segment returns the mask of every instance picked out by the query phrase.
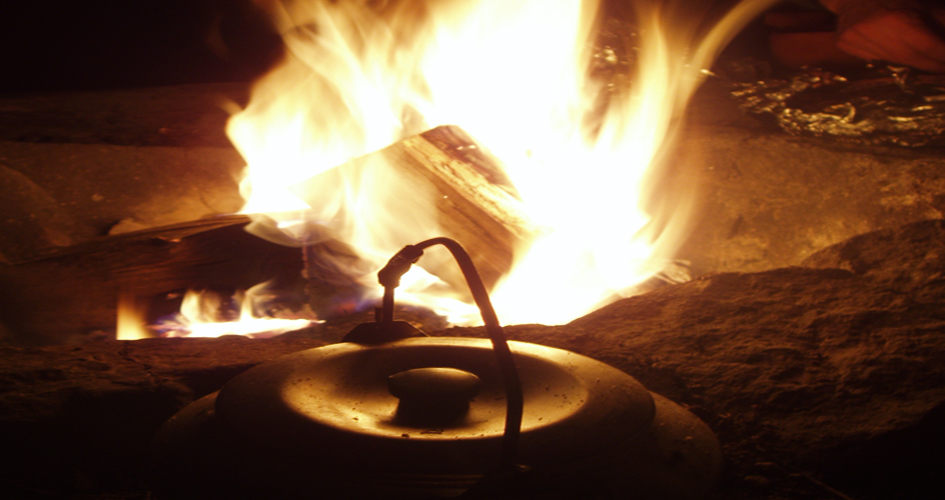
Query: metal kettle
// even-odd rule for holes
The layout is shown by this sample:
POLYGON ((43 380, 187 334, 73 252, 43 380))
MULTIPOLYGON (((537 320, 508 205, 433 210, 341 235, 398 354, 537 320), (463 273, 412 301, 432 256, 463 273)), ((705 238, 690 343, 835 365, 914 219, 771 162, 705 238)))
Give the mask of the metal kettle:
MULTIPOLYGON (((435 499, 700 499, 710 494, 719 476, 722 461, 719 443, 707 426, 685 409, 646 389, 629 375, 601 362, 567 351, 529 343, 506 342, 476 275, 468 278, 492 339, 425 337, 408 324, 391 320, 392 293, 387 293, 377 321, 359 326, 340 343, 290 354, 257 366, 232 379, 222 389, 187 406, 163 425, 154 441, 159 487, 168 498, 435 499)), ((417 245, 399 253, 381 274, 386 293, 422 251, 417 245)), ((464 268, 464 251, 450 239, 449 247, 464 268)))

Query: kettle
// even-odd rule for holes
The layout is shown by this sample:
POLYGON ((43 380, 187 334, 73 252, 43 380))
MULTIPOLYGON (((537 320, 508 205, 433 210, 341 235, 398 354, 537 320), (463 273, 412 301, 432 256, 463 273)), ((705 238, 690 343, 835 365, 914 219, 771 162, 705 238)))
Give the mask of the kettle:
POLYGON ((506 340, 473 264, 458 242, 436 237, 398 252, 378 275, 386 292, 376 322, 359 325, 339 343, 289 354, 250 369, 226 383, 222 389, 183 408, 161 427, 154 441, 157 491, 168 498, 442 499, 700 499, 709 496, 720 476, 722 457, 719 442, 707 426, 686 409, 646 389, 632 377, 611 366, 573 352, 530 343, 506 340), (435 244, 445 244, 458 261, 482 314, 490 339, 425 336, 409 324, 393 320, 393 291, 402 275, 422 254, 422 249, 435 244))

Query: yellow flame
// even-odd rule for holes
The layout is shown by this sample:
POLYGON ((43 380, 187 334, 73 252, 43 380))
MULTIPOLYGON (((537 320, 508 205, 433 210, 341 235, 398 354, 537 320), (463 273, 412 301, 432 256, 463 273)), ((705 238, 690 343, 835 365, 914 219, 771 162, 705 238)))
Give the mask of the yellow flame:
POLYGON ((166 337, 217 337, 225 335, 241 335, 256 338, 266 338, 307 327, 316 322, 310 319, 300 318, 287 319, 270 317, 261 313, 261 304, 267 300, 266 292, 269 282, 254 286, 244 293, 237 293, 232 299, 239 307, 239 318, 227 318, 225 300, 221 295, 208 291, 188 290, 184 297, 179 314, 174 320, 166 322, 159 327, 166 337))
MULTIPOLYGON (((686 233, 689 205, 683 196, 669 206, 653 203, 656 177, 681 123, 684 108, 719 51, 742 25, 775 0, 746 0, 708 30, 705 16, 686 1, 637 0, 617 39, 629 40, 625 46, 599 46, 599 27, 610 21, 597 0, 446 0, 432 1, 299 0, 270 3, 272 18, 282 32, 288 53, 284 61, 255 85, 249 105, 230 120, 227 131, 248 163, 244 184, 245 213, 265 213, 287 230, 281 240, 302 245, 334 238, 354 248, 364 261, 349 270, 351 277, 373 285, 373 273, 402 246, 439 235, 431 194, 399 190, 394 169, 381 165, 359 171, 360 178, 335 181, 311 208, 289 192, 288 188, 337 165, 434 126, 455 123, 503 162, 533 222, 547 229, 526 248, 516 248, 515 268, 492 296, 503 322, 563 323, 626 293, 667 266, 686 233)), ((454 302, 455 296, 436 299, 438 310, 450 312, 457 322, 470 321, 471 310, 454 302)), ((423 292, 414 287, 411 296, 423 301, 423 292)))

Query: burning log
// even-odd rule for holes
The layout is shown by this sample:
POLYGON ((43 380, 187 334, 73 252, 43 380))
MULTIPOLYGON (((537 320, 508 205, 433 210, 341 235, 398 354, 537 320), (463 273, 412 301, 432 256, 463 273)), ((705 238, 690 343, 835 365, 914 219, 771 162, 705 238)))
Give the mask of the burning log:
POLYGON ((146 301, 191 288, 245 289, 262 282, 275 279, 287 284, 299 280, 302 264, 299 249, 276 245, 244 232, 249 217, 235 215, 208 219, 105 238, 56 251, 43 257, 12 266, 0 266, 0 299, 6 304, 0 313, 2 322, 10 331, 10 342, 21 344, 67 343, 97 336, 112 336, 115 327, 116 307, 120 296, 129 296, 146 301))
MULTIPOLYGON (((511 268, 514 252, 526 246, 536 229, 523 212, 516 191, 498 160, 482 149, 457 126, 441 126, 411 137, 327 171, 293 188, 312 207, 318 206, 337 196, 351 180, 370 176, 380 170, 385 173, 389 170, 396 178, 396 184, 385 189, 399 190, 392 199, 394 204, 424 203, 427 196, 441 233, 422 235, 426 237, 444 236, 457 240, 468 249, 486 285, 491 287, 511 268)), ((307 267, 308 274, 327 282, 337 281, 343 271, 313 257, 307 267)), ((424 267, 451 284, 461 286, 463 282, 451 261, 442 259, 424 267)), ((357 259, 355 249, 340 249, 335 241, 306 252, 311 256, 327 248, 329 252, 344 253, 348 259, 357 259)), ((410 225, 411 220, 394 220, 394 224, 410 225)))
MULTIPOLYGON (((250 218, 243 216, 225 216, 107 238, 66 248, 27 262, 0 268, 0 295, 6 303, 1 320, 10 332, 8 342, 33 344, 66 343, 90 336, 113 336, 118 299, 131 296, 134 302, 164 307, 169 314, 178 306, 161 298, 193 288, 227 290, 244 289, 275 278, 292 291, 293 300, 302 298, 296 286, 301 284, 302 254, 297 248, 278 246, 243 231, 250 218)), ((390 165, 411 191, 397 196, 412 196, 416 193, 435 193, 435 209, 443 234, 468 244, 485 282, 493 285, 511 266, 514 250, 525 244, 532 228, 520 210, 515 192, 496 160, 478 148, 458 127, 439 127, 338 167, 308 181, 316 187, 305 192, 316 197, 326 190, 341 190, 346 176, 378 160, 390 165)), ((318 251, 328 248, 355 258, 347 246, 334 241, 324 242, 306 252, 310 300, 318 310, 320 301, 330 299, 353 280, 329 258, 319 259, 318 251)), ((462 284, 460 274, 447 259, 439 261, 427 269, 452 284, 462 284)))
MULTIPOLYGON (((289 286, 296 298, 301 298, 295 286, 301 284, 302 254, 297 248, 278 246, 243 231, 250 218, 243 216, 227 216, 115 236, 66 248, 37 259, 0 268, 0 294, 6 305, 0 319, 8 330, 11 343, 47 344, 68 342, 91 335, 110 336, 115 326, 116 306, 122 296, 153 305, 166 295, 192 289, 241 290, 274 278, 289 286)), ((444 234, 469 245, 486 284, 494 284, 511 266, 513 250, 525 244, 532 229, 520 211, 514 190, 496 160, 478 148, 462 131, 454 127, 439 127, 338 167, 309 181, 319 187, 306 193, 317 198, 324 190, 339 191, 344 185, 342 177, 380 160, 388 164, 411 191, 395 193, 409 198, 418 193, 433 193, 435 211, 444 234)), ((352 280, 329 259, 319 259, 317 250, 352 251, 336 242, 324 242, 308 252, 309 293, 314 292, 313 303, 331 297, 352 280)), ((451 263, 444 259, 427 269, 455 285, 463 282, 451 263)))

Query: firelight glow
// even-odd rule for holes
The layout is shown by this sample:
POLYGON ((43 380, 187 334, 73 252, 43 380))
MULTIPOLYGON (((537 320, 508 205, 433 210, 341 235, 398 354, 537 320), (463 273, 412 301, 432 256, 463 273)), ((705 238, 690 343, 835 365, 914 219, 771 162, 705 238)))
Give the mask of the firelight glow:
MULTIPOLYGON (((600 2, 589 0, 449 0, 372 2, 364 0, 275 0, 264 2, 286 43, 285 60, 255 84, 249 105, 230 119, 227 132, 248 164, 241 189, 247 201, 243 213, 268 214, 264 219, 292 230, 268 237, 288 244, 309 245, 328 240, 342 241, 360 257, 356 265, 338 261, 352 279, 377 288, 375 273, 400 247, 442 234, 428 193, 389 193, 397 188, 394 168, 376 164, 371 174, 337 185, 338 197, 308 206, 288 189, 326 170, 443 123, 459 126, 503 163, 532 221, 543 229, 538 237, 516 252, 513 270, 491 293, 498 313, 504 323, 561 324, 634 291, 635 286, 664 269, 687 233, 690 197, 676 197, 673 207, 653 204, 655 183, 680 124, 686 104, 720 50, 741 27, 775 0, 743 1, 709 29, 704 28, 705 19, 689 1, 628 0, 623 9, 634 9, 625 47, 602 44, 600 34, 607 21, 600 2)), ((425 293, 422 285, 439 281, 420 269, 399 293, 400 299, 426 304, 458 324, 477 321, 464 291, 425 293)))

